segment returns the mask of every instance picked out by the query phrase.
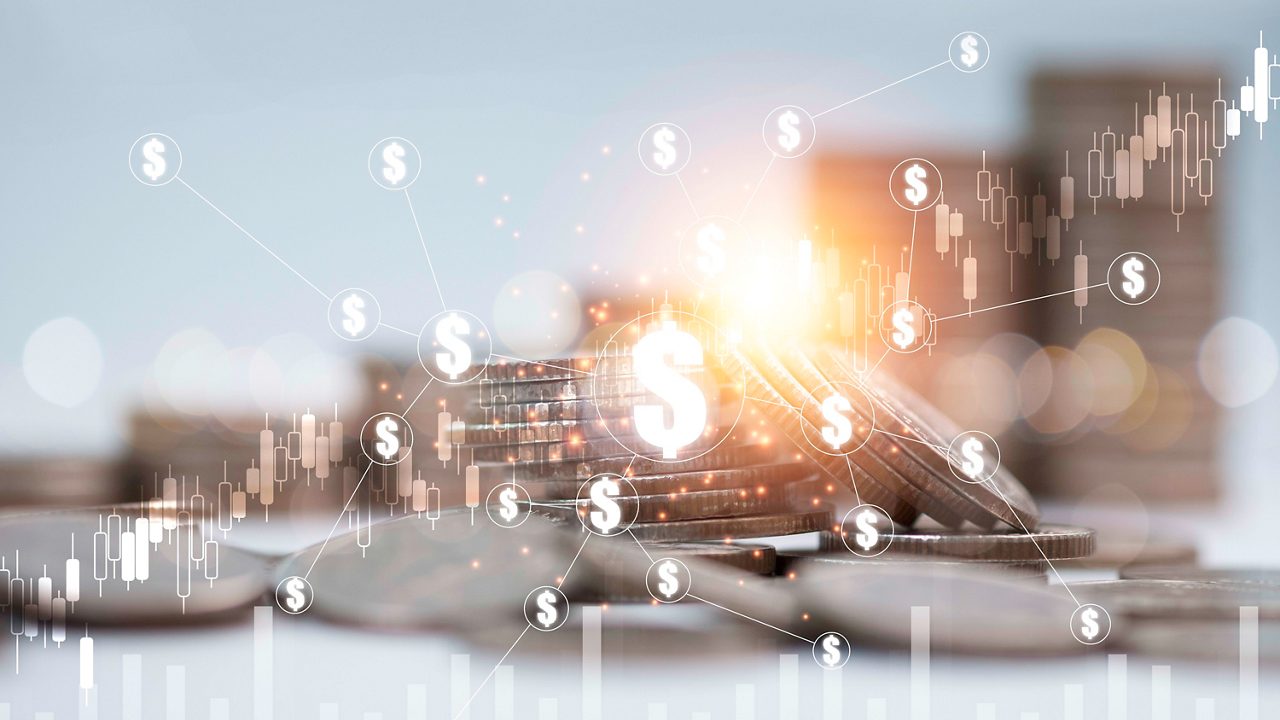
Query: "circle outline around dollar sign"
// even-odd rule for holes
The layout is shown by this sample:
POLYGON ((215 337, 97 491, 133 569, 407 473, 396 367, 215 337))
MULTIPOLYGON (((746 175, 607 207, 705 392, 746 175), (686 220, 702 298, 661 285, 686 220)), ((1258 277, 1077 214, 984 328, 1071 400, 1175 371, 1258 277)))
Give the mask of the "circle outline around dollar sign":
POLYGON ((844 381, 828 381, 808 394, 801 409, 801 417, 817 417, 823 415, 821 408, 826 398, 837 395, 843 396, 850 403, 851 411, 846 414, 855 427, 855 436, 857 436, 856 428, 861 424, 867 424, 867 429, 859 443, 846 445, 847 449, 842 451, 833 450, 821 435, 821 426, 814 426, 809 422, 800 423, 806 439, 813 448, 826 455, 837 457, 847 456, 863 448, 869 440, 876 427, 875 406, 870 397, 864 389, 852 383, 844 381))
POLYGON ((983 69, 989 61, 991 52, 989 42, 982 34, 972 31, 963 31, 953 37, 948 46, 948 58, 953 67, 962 72, 969 74, 977 72, 983 69), (957 50, 964 38, 972 35, 979 43, 979 61, 972 68, 964 65, 957 50))
POLYGON ((890 195, 898 206, 910 212, 922 212, 932 207, 938 200, 941 195, 943 184, 943 178, 941 173, 935 165, 927 159, 916 157, 912 157, 904 160, 894 167, 889 176, 888 186, 890 195), (927 186, 930 192, 927 201, 922 200, 920 204, 911 203, 907 198, 901 196, 901 175, 910 164, 928 165, 928 177, 932 180, 927 186))
POLYGON ((895 537, 892 520, 889 515, 881 508, 871 503, 862 503, 849 510, 842 519, 840 525, 840 536, 845 547, 853 554, 866 558, 873 558, 885 552, 891 545, 895 537), (886 523, 884 532, 880 532, 880 528, 877 524, 876 530, 882 541, 879 550, 872 552, 866 552, 859 546, 855 544, 850 544, 850 540, 856 530, 856 517, 867 509, 879 515, 886 523), (854 532, 850 532, 848 527, 852 521, 854 532))
POLYGON ((762 134, 766 147, 774 156, 787 159, 797 158, 807 153, 814 146, 816 139, 816 124, 812 114, 803 108, 792 105, 783 105, 773 109, 766 115, 762 127, 762 134), (801 141, 797 147, 790 150, 780 147, 777 141, 777 134, 779 130, 778 120, 786 112, 796 113, 798 120, 796 130, 800 133, 801 141))
POLYGON ((826 670, 834 670, 843 667, 848 661, 851 654, 851 647, 846 637, 840 633, 835 631, 826 631, 817 637, 813 644, 812 652, 815 662, 822 668, 826 670), (833 665, 826 663, 819 654, 820 649, 824 655, 828 650, 822 646, 828 637, 834 637, 839 639, 842 650, 840 654, 840 663, 833 665))
POLYGON ((307 612, 314 602, 315 594, 313 588, 305 576, 290 575, 284 578, 276 585, 275 598, 277 606, 284 612, 291 615, 297 615, 307 612), (307 603, 299 609, 291 609, 283 596, 292 594, 286 586, 294 581, 300 581, 305 589, 304 594, 307 603))
POLYGON ((136 139, 129 151, 128 158, 128 163, 131 174, 141 183, 150 187, 158 187, 166 185, 176 179, 181 169, 183 157, 180 147, 171 137, 162 133, 147 133, 136 139), (135 162, 135 155, 139 150, 139 145, 153 139, 160 139, 165 142, 165 162, 172 167, 172 173, 167 170, 165 174, 158 177, 168 176, 162 181, 153 181, 140 174, 141 166, 135 162))
POLYGON ((422 327, 418 335, 417 344, 417 352, 420 365, 429 373, 434 380, 450 385, 461 385, 471 382, 483 374, 492 360, 492 337, 486 325, 472 313, 461 310, 444 310, 431 317, 422 327), (471 365, 468 371, 459 374, 457 378, 451 378, 436 366, 434 355, 439 349, 434 346, 436 325, 443 317, 454 315, 464 317, 472 329, 466 337, 475 339, 467 343, 472 349, 471 365))
POLYGON ((543 632, 552 632, 564 625, 567 620, 570 609, 569 601, 562 591, 555 587, 547 585, 534 588, 526 597, 523 606, 523 613, 528 624, 531 628, 543 632), (540 595, 549 590, 558 597, 558 610, 560 611, 555 623, 549 627, 535 621, 536 615, 531 608, 531 604, 535 604, 535 595, 540 595))
POLYGON ((1160 287, 1162 277, 1159 265, 1147 254, 1135 251, 1121 253, 1111 263, 1108 268, 1106 277, 1108 290, 1116 300, 1126 305, 1135 306, 1144 304, 1155 297, 1160 287), (1125 279, 1122 272, 1123 261, 1133 257, 1140 258, 1146 267, 1142 272, 1144 278, 1147 282, 1147 291, 1142 299, 1135 300, 1126 298, 1121 285, 1125 279))
POLYGON ((380 460, 375 448, 369 447, 370 433, 370 424, 385 418, 393 418, 397 420, 404 433, 400 447, 411 450, 413 446, 413 428, 402 415, 388 411, 384 411, 375 414, 365 421, 359 436, 362 453, 372 462, 384 466, 390 466, 398 464, 408 458, 411 453, 397 454, 397 458, 389 462, 380 460))
POLYGON ((519 527, 530 517, 531 497, 525 488, 518 483, 511 481, 499 483, 499 484, 492 488, 485 501, 485 510, 491 521, 500 528, 509 529, 519 527), (515 501, 518 507, 523 504, 523 508, 517 517, 516 522, 508 522, 500 517, 494 515, 494 509, 500 506, 500 497, 494 498, 499 491, 514 489, 519 497, 515 501))
POLYGON ((930 320, 930 313, 924 306, 913 300, 899 300, 890 304, 882 311, 878 325, 879 337, 888 350, 901 354, 910 354, 916 352, 930 344, 936 331, 936 322, 930 320), (916 332, 915 342, 905 350, 893 340, 892 334, 895 330, 893 323, 894 316, 901 308, 911 308, 913 317, 921 318, 921 327, 913 328, 916 332))
POLYGON ((679 602, 687 596, 691 589, 692 583, 691 573, 687 565, 677 558, 665 557, 656 559, 652 562, 646 574, 646 588, 649 593, 658 603, 671 604, 679 602), (658 584, 662 579, 660 575, 660 569, 664 563, 672 563, 678 566, 677 571, 684 573, 678 576, 683 579, 675 594, 669 597, 660 592, 658 584))
POLYGON ((1069 619, 1070 629, 1073 637, 1082 644, 1088 646, 1097 645, 1105 641, 1109 635, 1112 628, 1112 621, 1107 609, 1095 603, 1083 603, 1074 609, 1069 619), (1106 622, 1098 622, 1099 632, 1095 638, 1082 637, 1082 633, 1080 629, 1082 613, 1090 609, 1097 610, 1100 614, 1097 620, 1106 622))
POLYGON ((663 176, 675 175, 682 171, 687 165, 692 155, 692 142, 687 132, 677 124, 669 122, 656 122, 649 126, 640 134, 640 138, 637 144, 637 153, 642 164, 647 170, 656 175, 663 176), (676 162, 669 168, 654 167, 656 163, 650 162, 652 158, 649 154, 652 150, 651 133, 661 127, 668 127, 678 135, 676 142, 677 147, 683 145, 684 153, 677 152, 676 162))
POLYGON ((375 143, 369 152, 368 163, 368 171, 371 178, 378 186, 389 191, 399 191, 407 189, 418 179, 422 166, 421 154, 415 144, 405 138, 397 136, 390 136, 382 139, 375 143), (398 184, 393 185, 387 184, 381 176, 382 164, 374 165, 381 162, 381 148, 389 142, 398 142, 407 146, 405 155, 403 159, 407 169, 411 165, 413 170, 398 184))
POLYGON ((947 450, 948 465, 952 473, 957 479, 970 484, 981 484, 987 482, 995 475, 1001 464, 1001 453, 999 445, 991 435, 985 432, 976 430, 967 430, 957 435, 949 444, 947 450), (981 474, 975 479, 963 472, 962 463, 963 456, 962 452, 964 443, 970 439, 976 439, 982 443, 984 456, 992 461, 989 465, 985 466, 981 474))
POLYGON ((350 287, 344 289, 333 296, 330 300, 328 311, 328 320, 330 328, 337 336, 348 342, 360 342, 371 337, 380 325, 381 313, 380 305, 373 294, 359 287, 350 287), (367 322, 363 332, 353 337, 342 330, 341 323, 345 316, 342 310, 342 300, 351 294, 359 294, 366 302, 365 313, 367 322))

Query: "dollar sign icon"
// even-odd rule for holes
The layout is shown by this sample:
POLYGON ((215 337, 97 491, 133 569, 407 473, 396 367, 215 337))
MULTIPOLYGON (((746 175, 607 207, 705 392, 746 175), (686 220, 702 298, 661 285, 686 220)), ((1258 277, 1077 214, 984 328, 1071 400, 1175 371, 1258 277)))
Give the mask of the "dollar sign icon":
POLYGON ((904 197, 914 205, 918 206, 929 196, 929 189, 925 182, 927 171, 918 164, 913 164, 903 172, 903 177, 908 189, 904 190, 904 197))
POLYGON ((301 578, 294 577, 289 580, 285 590, 287 597, 286 603, 289 609, 296 613, 300 611, 306 604, 306 599, 303 593, 303 583, 301 578))
POLYGON ((499 513, 505 522, 510 523, 518 516, 519 510, 516 501, 518 494, 514 488, 509 487, 500 492, 499 496, 499 500, 501 507, 499 513))
POLYGON ((314 598, 314 592, 312 587, 305 577, 295 576, 289 576, 278 584, 275 591, 276 602, 280 609, 289 614, 299 614, 306 611, 312 603, 314 598))
POLYGON ((536 616, 536 618, 540 624, 547 628, 553 627, 559 618, 559 612, 556 606, 558 597, 552 590, 547 589, 539 594, 535 602, 539 610, 536 616))
POLYGON ((375 425, 375 433, 379 440, 375 447, 376 451, 387 460, 391 460, 397 453, 400 448, 400 442, 396 434, 399 429, 399 425, 396 420, 390 417, 384 417, 375 425))
POLYGON ((985 468, 985 461, 983 457, 984 445, 978 438, 970 437, 964 441, 961 447, 961 454, 963 458, 961 470, 972 479, 977 479, 985 468))
POLYGON ((891 336, 894 343, 904 350, 914 344, 918 336, 914 327, 914 316, 910 308, 902 307, 895 311, 892 317, 892 324, 894 331, 891 336))
POLYGON ((777 137, 777 143, 788 153, 794 152, 801 142, 801 137, 798 127, 801 119, 794 111, 786 110, 777 118, 777 125, 780 133, 777 137))
POLYGON ((153 183, 167 172, 167 163, 164 157, 166 146, 159 138, 151 137, 144 145, 142 151, 145 162, 142 167, 143 172, 153 183))
POLYGON ((961 62, 967 67, 973 67, 977 62, 979 58, 977 47, 978 41, 974 35, 969 34, 962 39, 960 44, 961 52, 961 62))
POLYGON ((353 337, 358 336, 366 326, 366 319, 362 310, 365 306, 365 301, 359 295, 352 293, 343 300, 342 307, 344 318, 342 324, 345 331, 353 337))
POLYGON ((1136 299, 1146 289, 1146 282, 1142 272, 1145 268, 1144 263, 1135 256, 1131 256, 1121 265, 1121 272, 1126 279, 1121 286, 1123 291, 1132 299, 1136 299))
POLYGON ((386 181, 392 185, 397 185, 407 176, 407 169, 403 159, 406 154, 404 147, 397 142, 391 142, 382 149, 382 157, 384 164, 382 175, 386 181))
POLYGON ((1080 632, 1086 640, 1093 640, 1099 635, 1100 629, 1098 623, 1099 615, 1097 610, 1091 606, 1081 611, 1080 618, 1081 623, 1080 632))
POLYGON ((865 509, 858 514, 855 522, 858 532, 855 537, 855 543, 868 553, 879 541, 880 534, 876 526, 879 520, 878 514, 869 509, 865 509))
POLYGON ((678 372, 677 367, 695 368, 703 366, 703 348, 692 334, 678 328, 673 320, 663 320, 660 329, 647 334, 633 347, 632 356, 634 373, 643 387, 660 398, 671 408, 672 422, 670 426, 665 423, 665 406, 652 404, 637 404, 633 410, 635 430, 646 442, 662 449, 662 459, 675 460, 680 449, 698 439, 705 429, 707 417, 707 402, 700 388, 691 380, 678 372))
POLYGON ((652 134, 651 138, 655 151, 652 156, 655 163, 664 171, 670 169, 677 159, 678 155, 673 143, 677 140, 676 133, 668 126, 663 125, 657 128, 652 134))
POLYGON ((726 265, 724 245, 726 241, 726 234, 724 229, 715 223, 707 223, 698 230, 696 244, 699 251, 695 264, 698 270, 704 274, 713 277, 718 275, 724 271, 726 265))
POLYGON ((669 598, 674 596, 681 586, 677 575, 678 569, 675 563, 668 560, 659 566, 658 573, 659 579, 658 588, 661 593, 669 598))
POLYGON ((832 394, 823 401, 821 411, 826 423, 821 430, 821 435, 824 441, 836 451, 851 439, 853 432, 852 423, 846 414, 852 411, 851 402, 841 394, 832 394))
POLYGON ((460 338, 471 333, 470 323, 464 318, 458 315, 450 315, 441 319, 435 329, 436 341, 447 350, 435 355, 436 363, 441 372, 448 374, 451 380, 455 380, 471 364, 472 354, 470 346, 460 338))
POLYGON ((843 644, 839 636, 833 633, 825 636, 821 643, 823 651, 822 659, 824 664, 830 667, 837 667, 840 663, 842 657, 842 653, 840 649, 843 644))
POLYGON ((607 535, 616 530, 622 522, 622 514, 621 507, 615 498, 619 496, 621 489, 619 482, 615 479, 606 477, 596 481, 590 488, 590 501, 595 509, 590 512, 589 518, 591 523, 599 533, 607 535))

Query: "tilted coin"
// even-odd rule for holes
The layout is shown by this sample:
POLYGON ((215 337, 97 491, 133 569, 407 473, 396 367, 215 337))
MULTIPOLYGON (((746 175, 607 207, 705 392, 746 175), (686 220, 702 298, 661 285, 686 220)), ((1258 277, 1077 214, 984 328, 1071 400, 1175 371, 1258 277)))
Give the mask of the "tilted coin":
POLYGON ((1262 620, 1280 620, 1280 587, 1251 586, 1180 580, 1123 580, 1075 582, 1069 586, 1081 602, 1100 604, 1113 616, 1122 615, 1133 617, 1173 619, 1220 619, 1227 620, 1238 619, 1241 606, 1253 606, 1258 608, 1262 620))
MULTIPOLYGON (((628 475, 628 479, 639 495, 652 495, 687 492, 713 489, 770 487, 800 480, 812 476, 812 468, 805 463, 793 461, 780 461, 775 463, 710 469, 703 471, 681 472, 659 472, 652 474, 628 475)), ((545 497, 574 498, 581 484, 577 481, 549 481, 538 484, 545 497)))
POLYGON ((777 557, 776 549, 770 545, 764 544, 709 542, 662 542, 658 543, 646 543, 645 547, 654 558, 671 557, 684 560, 691 557, 709 561, 761 575, 771 575, 775 569, 777 557))
MULTIPOLYGON (((640 523, 653 523, 785 513, 801 506, 817 492, 816 482, 801 482, 774 487, 737 488, 704 490, 618 498, 614 500, 621 509, 623 517, 631 518, 640 523)), ((561 517, 587 517, 595 507, 590 499, 545 502, 536 507, 539 512, 561 517)))
POLYGON ((898 566, 904 564, 913 564, 924 569, 931 567, 948 568, 965 566, 976 570, 1010 574, 1022 578, 1046 580, 1050 563, 1043 561, 996 561, 972 560, 942 557, 890 557, 886 554, 869 558, 856 555, 842 546, 805 552, 791 551, 778 553, 776 564, 778 574, 794 579, 810 563, 823 563, 861 567, 898 566))
POLYGON ((1017 531, 1001 532, 961 529, 895 529, 887 553, 896 554, 1001 561, 1053 561, 1087 556, 1093 549, 1094 533, 1091 529, 1043 523, 1038 529, 1027 533, 1017 531))
POLYGON ((729 352, 723 360, 732 370, 741 372, 745 378, 747 395, 757 403, 760 411, 790 440, 797 450, 817 466, 826 477, 854 490, 860 500, 883 508, 896 523, 910 525, 919 515, 918 511, 903 499, 884 488, 847 460, 826 455, 813 448, 804 438, 800 417, 791 403, 772 387, 746 357, 736 352, 729 352))
MULTIPOLYGON (((874 413, 868 409, 858 417, 858 426, 863 428, 865 443, 858 451, 850 453, 846 458, 880 484, 921 512, 947 527, 959 527, 966 517, 958 513, 941 497, 946 488, 933 480, 927 471, 908 466, 908 474, 888 463, 875 449, 888 449, 891 444, 885 435, 875 433, 874 413)), ((801 422, 807 422, 811 428, 821 428, 826 421, 822 415, 821 402, 812 394, 830 383, 794 346, 782 350, 791 362, 785 362, 767 348, 760 348, 749 354, 764 375, 801 413, 801 422)), ((856 413, 863 400, 857 397, 848 398, 851 410, 856 413)))
POLYGON ((988 481, 977 483, 965 483, 954 476, 947 448, 961 432, 960 428, 931 404, 913 391, 882 373, 872 378, 858 378, 847 361, 832 349, 819 353, 819 364, 829 377, 858 384, 876 404, 878 422, 883 429, 909 439, 900 445, 901 450, 933 469, 935 476, 987 513, 985 522, 975 523, 982 527, 990 527, 998 521, 1015 528, 1034 529, 1039 520, 1039 511, 1026 489, 1002 463, 988 481))
POLYGON ((1188 581, 1235 586, 1280 589, 1280 569, 1258 568, 1207 568, 1178 565, 1169 566, 1135 566, 1122 568, 1119 574, 1122 579, 1173 580, 1188 581))

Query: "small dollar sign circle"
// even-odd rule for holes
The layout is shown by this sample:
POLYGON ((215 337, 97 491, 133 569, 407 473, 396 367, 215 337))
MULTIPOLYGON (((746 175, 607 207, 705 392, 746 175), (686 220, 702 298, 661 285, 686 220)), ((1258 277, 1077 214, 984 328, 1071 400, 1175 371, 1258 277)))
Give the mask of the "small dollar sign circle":
POLYGON ((825 399, 822 404, 822 414, 826 422, 821 431, 822 438, 833 450, 837 450, 851 439, 853 434, 853 429, 851 421, 847 415, 853 410, 850 401, 841 394, 832 394, 825 399))
POLYGON ((437 366, 441 372, 447 374, 451 380, 456 380, 459 376, 471 363, 471 348, 461 337, 470 334, 471 328, 466 319, 458 315, 450 315, 443 318, 437 323, 435 333, 437 342, 446 350, 437 353, 435 357, 437 366))
POLYGON ((143 155, 146 160, 142 168, 144 173, 154 183, 167 172, 167 165, 164 155, 166 148, 165 144, 158 138, 152 137, 143 145, 143 155))
POLYGON ((500 514, 504 521, 510 523, 519 515, 519 509, 516 503, 518 495, 514 488, 506 488, 501 491, 499 495, 499 501, 501 505, 500 514))
POLYGON ((725 252, 726 232, 719 224, 712 222, 704 224, 698 231, 696 242, 698 253, 695 263, 697 270, 709 279, 713 279, 724 271, 726 264, 725 252))
POLYGON ((840 634, 836 632, 826 632, 821 635, 814 644, 813 651, 813 656, 818 665, 824 669, 834 669, 842 667, 847 661, 849 656, 848 647, 848 641, 840 634))
POLYGON ((894 330, 892 337, 894 343, 898 345, 900 349, 905 350, 915 343, 917 336, 914 326, 914 316, 909 308, 904 307, 896 310, 893 315, 892 323, 894 330))
POLYGON ((917 206, 929 196, 929 190, 925 180, 928 172, 918 164, 914 164, 905 171, 903 177, 907 187, 903 194, 912 204, 917 206))
POLYGON ((557 597, 554 593, 549 590, 545 590, 538 596, 537 603, 539 610, 536 617, 539 623, 548 629, 554 625, 559 617, 559 612, 556 607, 557 597))
POLYGON ((1137 256, 1131 256, 1122 263, 1121 271, 1125 279, 1122 285, 1122 289, 1131 299, 1135 299, 1146 290, 1146 282, 1142 272, 1146 267, 1137 256))
POLYGON ((663 125, 654 130, 652 134, 652 142, 654 149, 652 157, 655 164, 664 171, 669 170, 676 161, 678 156, 674 143, 678 137, 671 127, 663 125))
POLYGON ((801 137, 798 127, 800 122, 799 116, 793 110, 786 110, 778 117, 777 125, 780 132, 777 138, 779 145, 788 153, 793 152, 800 145, 801 137))
POLYGON ((382 153, 383 166, 382 173, 383 178, 391 185, 399 185, 407 175, 407 169, 404 159, 406 152, 401 144, 393 141, 384 146, 382 153))
POLYGON ((699 341, 691 334, 679 328, 673 320, 664 320, 660 328, 649 332, 632 349, 633 370, 641 386, 664 401, 667 406, 644 403, 636 405, 633 412, 635 430, 644 441, 661 449, 663 460, 676 460, 680 449, 698 439, 706 427, 708 405, 700 387, 680 372, 680 368, 697 368, 703 365, 703 350, 699 341), (670 407, 671 423, 666 423, 667 407, 670 407))
POLYGON ((386 460, 391 460, 397 453, 400 448, 400 441, 396 434, 399 429, 399 423, 391 417, 382 417, 375 426, 375 432, 380 441, 375 446, 376 451, 386 460))
POLYGON ((669 598, 673 596, 680 588, 680 582, 676 575, 677 571, 677 567, 674 562, 666 561, 659 568, 658 572, 660 580, 658 586, 660 592, 665 596, 669 598))
POLYGON ((834 667, 840 662, 842 654, 840 650, 842 644, 840 638, 830 634, 822 639, 823 657, 823 663, 830 667, 834 667))
POLYGON ((859 532, 855 535, 855 542, 865 551, 870 551, 879 541, 880 534, 876 526, 879 520, 877 515, 869 509, 865 509, 857 515, 856 526, 859 532))
POLYGON ((275 594, 278 607, 288 614, 299 614, 306 611, 311 606, 314 596, 313 588, 305 577, 298 576, 290 576, 285 578, 278 584, 275 594))
POLYGON ((352 337, 356 337, 366 328, 366 318, 362 311, 366 304, 363 298, 356 294, 352 293, 345 298, 342 304, 344 318, 342 322, 343 329, 352 337))
POLYGON ((973 479, 977 479, 986 466, 983 456, 984 446, 979 438, 971 437, 964 441, 961 448, 961 454, 963 458, 961 469, 966 475, 973 479))
POLYGON ((971 68, 979 61, 978 47, 978 40, 973 34, 966 34, 961 41, 960 45, 961 51, 961 62, 967 67, 971 68))
POLYGON ((1094 603, 1080 604, 1074 611, 1071 620, 1071 631, 1076 640, 1085 645, 1096 645, 1104 641, 1109 634, 1112 626, 1110 616, 1104 608, 1094 603))
POLYGON ((619 496, 621 491, 619 482, 612 478, 602 478, 594 483, 591 487, 590 494, 591 503, 594 508, 590 513, 590 521, 598 533, 607 535, 613 533, 619 526, 622 520, 621 507, 615 498, 619 496))

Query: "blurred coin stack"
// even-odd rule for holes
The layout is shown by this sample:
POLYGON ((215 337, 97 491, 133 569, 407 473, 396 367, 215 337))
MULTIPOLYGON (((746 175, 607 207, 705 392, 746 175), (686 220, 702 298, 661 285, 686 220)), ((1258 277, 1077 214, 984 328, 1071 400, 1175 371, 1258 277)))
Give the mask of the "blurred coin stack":
MULTIPOLYGON (((1180 71, 1141 73, 1053 70, 1032 77, 1030 154, 1047 186, 1065 171, 1063 148, 1068 150, 1076 188, 1075 215, 1062 251, 1065 257, 1082 251, 1088 258, 1088 283, 1104 282, 1111 261, 1130 251, 1144 252, 1159 264, 1160 291, 1141 307, 1122 304, 1103 287, 1091 290, 1083 314, 1071 303, 1031 303, 1036 337, 1049 351, 1042 376, 1028 379, 1052 388, 1039 428, 1053 442, 1040 470, 1048 492, 1081 500, 1100 485, 1123 484, 1144 499, 1181 501, 1213 498, 1218 491, 1217 451, 1221 412, 1198 380, 1196 364, 1201 341, 1219 317, 1222 282, 1218 210, 1221 197, 1207 201, 1200 195, 1229 192, 1211 134, 1222 129, 1214 124, 1213 102, 1219 95, 1218 74, 1180 71), (1142 197, 1120 188, 1111 154, 1137 147, 1154 160, 1140 163, 1142 197), (1169 146, 1181 138, 1178 128, 1185 130, 1190 163, 1184 164, 1174 148, 1159 145, 1166 134, 1169 146), (1163 133, 1158 117, 1168 117, 1169 133, 1163 133), (1168 114, 1160 109, 1167 93, 1168 114)), ((1061 290, 1062 278, 1042 272, 1039 293, 1061 290)))

